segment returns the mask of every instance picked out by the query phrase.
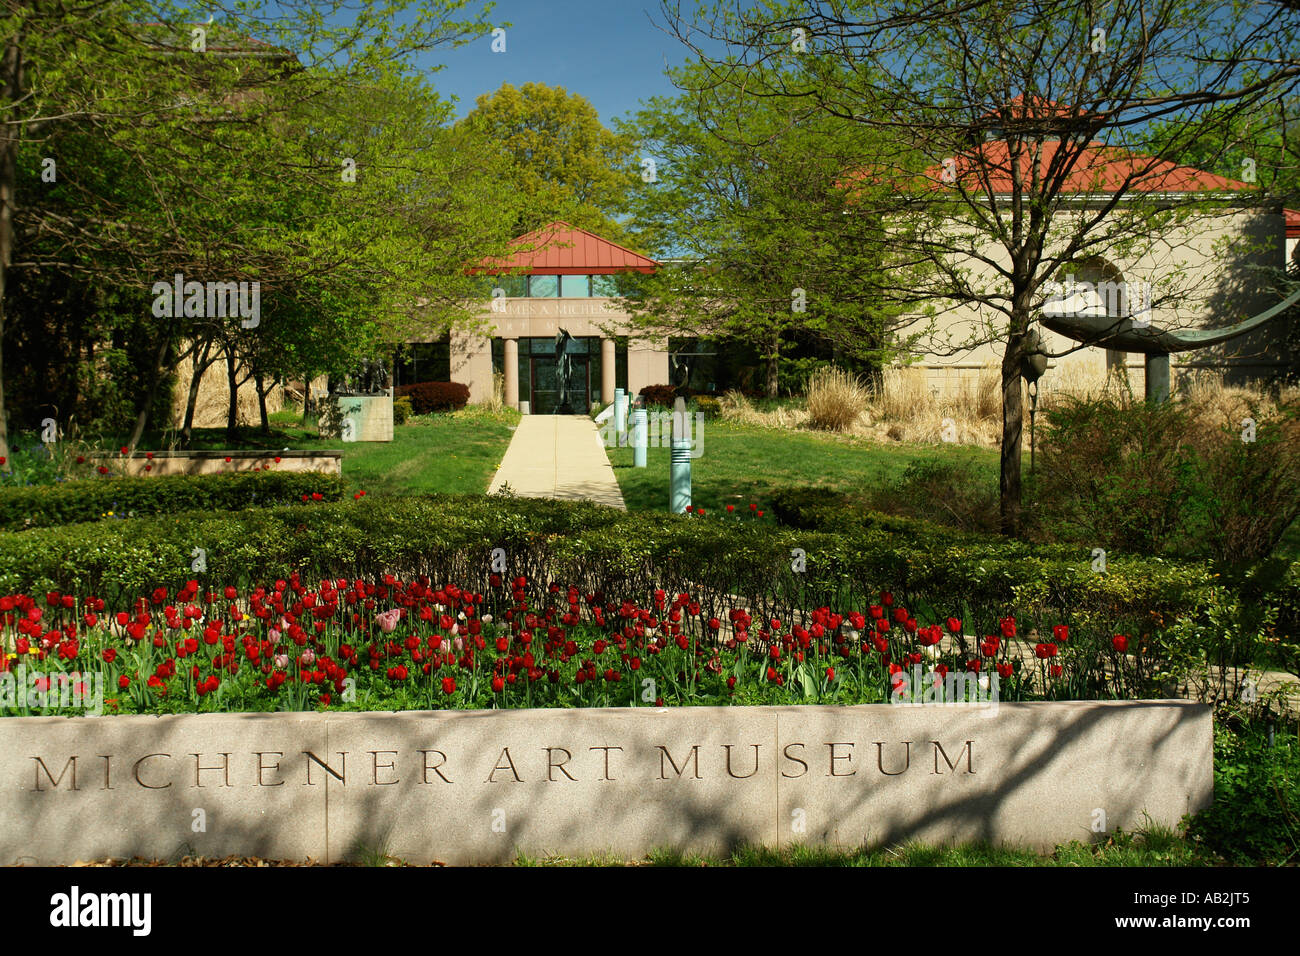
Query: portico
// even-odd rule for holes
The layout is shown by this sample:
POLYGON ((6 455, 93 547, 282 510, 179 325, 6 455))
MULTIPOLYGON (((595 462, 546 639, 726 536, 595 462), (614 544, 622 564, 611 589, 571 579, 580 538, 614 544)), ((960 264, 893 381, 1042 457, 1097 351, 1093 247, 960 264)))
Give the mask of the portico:
POLYGON ((469 384, 471 403, 490 398, 495 374, 503 375, 505 404, 532 414, 552 414, 558 402, 556 335, 563 328, 573 337, 567 348, 573 371, 571 387, 574 407, 589 408, 594 403, 608 403, 619 386, 636 395, 643 386, 668 382, 668 339, 630 340, 626 337, 627 316, 612 277, 625 272, 654 273, 658 263, 585 231, 557 222, 514 240, 524 250, 498 262, 486 263, 480 271, 496 280, 483 314, 487 333, 453 335, 450 345, 452 380, 469 384))

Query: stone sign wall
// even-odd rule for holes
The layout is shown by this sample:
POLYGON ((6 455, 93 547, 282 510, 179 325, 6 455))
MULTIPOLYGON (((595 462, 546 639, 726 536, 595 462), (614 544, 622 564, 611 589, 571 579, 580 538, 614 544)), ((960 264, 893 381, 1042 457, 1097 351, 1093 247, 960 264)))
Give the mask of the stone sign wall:
POLYGON ((390 442, 394 440, 393 399, 393 389, 389 388, 384 395, 345 395, 336 397, 342 416, 342 429, 341 440, 345 442, 390 442))
POLYGON ((1042 847, 1154 821, 1175 826, 1184 814, 1208 806, 1212 790, 1212 734, 1209 708, 1184 701, 1003 703, 997 708, 889 705, 240 715, 0 719, 0 863, 58 864, 106 857, 250 854, 268 858, 339 860, 377 849, 413 862, 475 863, 512 860, 518 851, 533 855, 611 852, 634 859, 657 847, 716 852, 746 841, 773 846, 795 842, 851 847, 906 840, 1007 842, 1042 847))

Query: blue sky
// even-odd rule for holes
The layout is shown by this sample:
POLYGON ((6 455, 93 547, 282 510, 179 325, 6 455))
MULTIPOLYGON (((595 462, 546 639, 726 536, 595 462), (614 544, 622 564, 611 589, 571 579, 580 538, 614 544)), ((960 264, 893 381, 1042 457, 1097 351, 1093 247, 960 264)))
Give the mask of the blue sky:
POLYGON ((492 53, 489 37, 451 51, 441 51, 430 62, 442 61, 446 68, 427 77, 439 94, 458 97, 457 116, 470 112, 479 94, 491 93, 507 82, 517 87, 531 81, 560 87, 591 100, 605 124, 638 108, 639 102, 656 95, 670 95, 675 91, 664 73, 665 61, 674 66, 683 62, 688 51, 677 39, 662 31, 663 19, 657 0, 498 0, 491 17, 496 23, 508 22, 505 53, 492 53))

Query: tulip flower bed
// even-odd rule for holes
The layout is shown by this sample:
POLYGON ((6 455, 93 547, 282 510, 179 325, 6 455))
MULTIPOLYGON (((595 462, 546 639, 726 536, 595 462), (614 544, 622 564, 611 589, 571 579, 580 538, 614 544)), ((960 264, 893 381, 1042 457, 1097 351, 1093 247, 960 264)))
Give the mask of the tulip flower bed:
MULTIPOLYGON (((295 575, 242 593, 233 586, 211 589, 190 580, 177 594, 160 588, 120 610, 93 596, 12 594, 0 598, 0 669, 42 673, 40 691, 59 686, 102 674, 106 710, 117 714, 314 709, 389 710, 452 708, 626 706, 883 702, 908 674, 942 685, 951 670, 996 677, 1001 700, 1138 697, 1147 683, 1142 652, 1114 635, 1078 635, 1062 624, 1025 655, 1013 617, 1000 620, 997 633, 968 642, 959 619, 922 623, 888 591, 861 610, 813 609, 800 622, 757 618, 746 608, 698 595, 655 590, 638 600, 552 585, 530 591, 527 579, 491 575, 486 593, 423 579, 326 580, 310 586, 295 575)), ((5 714, 33 713, 32 707, 6 701, 5 714)))
MULTIPOLYGON (((245 595, 280 578, 381 581, 385 575, 442 582, 491 594, 486 571, 502 551, 513 574, 527 577, 533 606, 544 608, 550 582, 641 606, 656 589, 691 596, 724 623, 730 610, 742 608, 756 620, 810 626, 811 609, 825 606, 846 614, 879 603, 878 589, 886 585, 921 626, 962 618, 970 657, 980 637, 1000 634, 1000 620, 1015 617, 1024 647, 1046 644, 1054 626, 1070 627, 1070 647, 1092 646, 1095 661, 1110 654, 1112 638, 1122 634, 1151 666, 1142 675, 1171 674, 1177 661, 1196 663, 1234 634, 1244 661, 1259 660, 1260 641, 1270 641, 1279 658, 1300 632, 1288 626, 1300 607, 1298 571, 1229 580, 1208 563, 1111 554, 1104 574, 1093 571, 1087 551, 1038 553, 1028 546, 978 538, 874 529, 837 533, 784 528, 706 508, 706 515, 629 514, 589 504, 466 496, 426 496, 384 500, 368 497, 231 512, 194 512, 0 533, 0 593, 95 595, 115 612, 133 611, 135 598, 163 587, 174 595, 196 576, 204 594, 230 586, 245 595), (206 571, 194 567, 196 549, 202 549, 206 571), (791 554, 804 553, 797 571, 791 554)), ((475 607, 497 616, 509 607, 475 607)), ((1097 693, 1080 684, 1071 694, 1097 693)))

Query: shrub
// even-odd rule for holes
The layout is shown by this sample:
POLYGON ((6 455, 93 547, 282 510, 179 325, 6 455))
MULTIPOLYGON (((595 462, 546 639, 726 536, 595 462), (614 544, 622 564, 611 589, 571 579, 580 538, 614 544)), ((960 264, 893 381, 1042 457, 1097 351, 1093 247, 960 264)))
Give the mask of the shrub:
POLYGON ((302 495, 320 494, 324 500, 335 501, 341 499, 344 485, 340 476, 321 473, 267 472, 224 474, 102 478, 68 481, 53 485, 0 489, 0 529, 13 530, 98 521, 111 511, 116 518, 131 515, 156 515, 203 510, 218 512, 300 503, 302 495))
POLYGON ((1300 742, 1289 734, 1275 734, 1272 738, 1262 727, 1244 728, 1239 734, 1216 720, 1214 766, 1214 803, 1185 823, 1188 838, 1199 846, 1235 864, 1293 865, 1300 856, 1300 742))
POLYGON ((393 415, 394 425, 401 425, 405 423, 409 416, 414 413, 411 397, 404 395, 394 399, 393 406, 393 415))
POLYGON ((669 385, 649 385, 642 388, 640 392, 644 404, 648 407, 663 407, 672 408, 678 393, 676 387, 669 385))
POLYGON ((1190 554, 1235 563, 1256 561, 1270 554, 1300 511, 1300 436, 1295 406, 1282 406, 1270 416, 1259 411, 1253 442, 1244 440, 1240 421, 1215 428, 1198 419, 1195 408, 1180 400, 1154 405, 1138 399, 1111 397, 1064 399, 1045 413, 1031 512, 1039 535, 1051 540, 1093 542, 1096 546, 1147 553, 1190 554))
POLYGON ((833 431, 844 431, 850 428, 857 420, 868 400, 868 393, 858 379, 841 369, 834 367, 823 367, 811 373, 807 384, 806 403, 810 426, 817 429, 833 431))
POLYGON ((912 462, 896 481, 874 492, 869 500, 876 509, 887 513, 936 521, 963 531, 996 532, 999 526, 999 492, 996 483, 972 461, 927 459, 912 462))
POLYGON ((697 395, 694 400, 694 410, 704 414, 706 419, 714 419, 720 417, 722 413, 722 408, 720 400, 716 396, 708 395, 697 395))
POLYGON ((1266 418, 1257 403, 1252 403, 1248 417, 1233 416, 1208 435, 1197 457, 1194 493, 1187 498, 1188 534, 1207 554, 1223 562, 1255 560, 1270 555, 1300 513, 1300 411, 1295 404, 1279 405, 1276 413, 1266 418), (1241 423, 1247 419, 1255 427, 1253 436, 1241 423))
POLYGON ((414 414, 426 414, 434 412, 459 410, 467 404, 470 396, 469 387, 461 383, 449 382, 424 382, 400 386, 395 389, 395 397, 409 397, 414 414))

